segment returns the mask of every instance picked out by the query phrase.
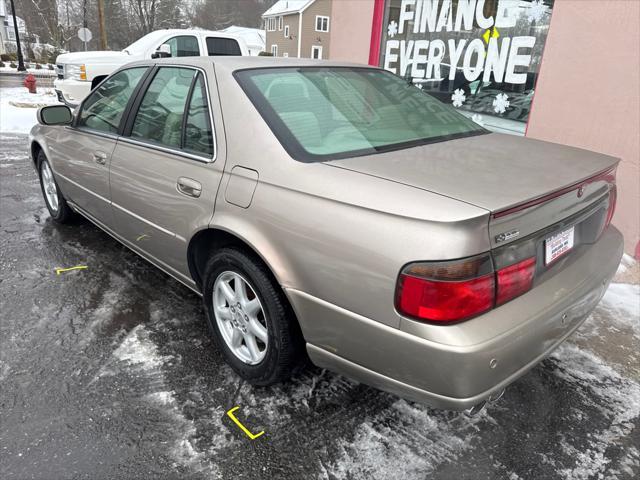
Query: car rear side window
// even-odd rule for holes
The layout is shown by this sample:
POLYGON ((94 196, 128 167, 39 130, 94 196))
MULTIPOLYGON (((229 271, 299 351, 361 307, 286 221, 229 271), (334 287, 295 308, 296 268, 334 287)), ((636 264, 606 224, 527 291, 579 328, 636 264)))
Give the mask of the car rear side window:
POLYGON ((284 147, 293 158, 304 161, 322 161, 371 154, 484 133, 484 129, 471 120, 395 75, 380 69, 353 67, 279 67, 236 71, 234 75, 248 96, 284 147))
POLYGON ((185 151, 198 154, 213 155, 213 138, 210 113, 207 98, 207 94, 202 73, 198 73, 188 108, 186 119, 184 132, 183 147, 185 151))
POLYGON ((165 44, 169 45, 171 50, 171 57, 201 56, 197 38, 194 36, 178 36, 172 38, 165 42, 165 44))
POLYGON ((82 105, 76 126, 109 133, 117 133, 121 119, 131 96, 148 67, 138 67, 124 70, 117 73, 107 79, 89 95, 82 105))
POLYGON ((133 139, 169 148, 177 151, 181 150, 188 154, 202 156, 210 160, 214 153, 214 137, 205 74, 198 69, 182 67, 160 67, 153 75, 140 99, 136 103, 140 106, 132 108, 137 111, 123 134, 128 135, 133 139))
POLYGON ((144 94, 134 121, 130 137, 143 139, 166 146, 180 148, 181 144, 183 117, 191 86, 197 71, 193 69, 173 67, 164 67, 159 68, 144 94))
POLYGON ((237 41, 233 39, 217 37, 207 37, 206 41, 208 53, 209 56, 241 56, 241 51, 237 41))

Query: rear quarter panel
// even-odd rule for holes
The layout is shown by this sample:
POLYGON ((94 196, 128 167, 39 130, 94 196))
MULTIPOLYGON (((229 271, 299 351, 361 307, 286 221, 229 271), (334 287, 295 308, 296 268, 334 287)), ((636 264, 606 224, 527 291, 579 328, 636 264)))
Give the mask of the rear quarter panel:
POLYGON ((227 162, 212 225, 235 233, 252 245, 268 263, 281 285, 298 290, 396 328, 401 320, 394 307, 394 294, 397 276, 402 266, 411 261, 459 258, 489 250, 488 211, 430 192, 318 163, 301 163, 290 158, 231 75, 217 75, 227 142, 227 162), (259 179, 251 205, 247 209, 226 203, 224 196, 231 169, 237 165, 259 171, 259 179))

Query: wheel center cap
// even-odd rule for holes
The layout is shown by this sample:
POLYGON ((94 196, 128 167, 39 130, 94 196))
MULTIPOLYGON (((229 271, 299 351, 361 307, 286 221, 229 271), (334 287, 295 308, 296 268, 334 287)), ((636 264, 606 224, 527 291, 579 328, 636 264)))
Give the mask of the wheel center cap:
POLYGON ((247 318, 240 305, 241 304, 231 305, 230 309, 232 316, 231 322, 234 327, 244 333, 248 332, 247 331, 246 325, 247 323, 247 318))

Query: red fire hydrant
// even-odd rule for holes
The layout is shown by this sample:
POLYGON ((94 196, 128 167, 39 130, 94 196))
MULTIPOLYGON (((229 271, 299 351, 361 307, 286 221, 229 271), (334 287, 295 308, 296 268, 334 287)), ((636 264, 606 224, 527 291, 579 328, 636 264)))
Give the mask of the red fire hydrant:
POLYGON ((24 86, 29 89, 29 93, 33 93, 33 94, 37 93, 36 88, 36 79, 34 75, 32 74, 28 74, 30 75, 27 75, 24 81, 24 86))

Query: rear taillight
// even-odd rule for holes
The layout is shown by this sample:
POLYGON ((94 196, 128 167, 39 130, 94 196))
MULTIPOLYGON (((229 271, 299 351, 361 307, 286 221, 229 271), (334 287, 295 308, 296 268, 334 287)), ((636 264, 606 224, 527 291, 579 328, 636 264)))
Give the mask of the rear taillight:
POLYGON ((399 277, 396 294, 396 307, 401 314, 422 320, 437 323, 452 323, 472 318, 506 302, 528 291, 532 286, 535 273, 536 258, 529 258, 494 272, 491 256, 486 254, 478 256, 450 262, 427 262, 410 264, 402 270, 399 277))
POLYGON ((501 269, 496 272, 497 282, 496 306, 501 305, 518 296, 524 293, 530 289, 532 285, 535 272, 536 262, 535 256, 521 261, 515 264, 501 269))
POLYGON ((490 255, 487 254, 456 261, 415 263, 404 268, 400 275, 397 291, 396 306, 401 313, 412 317, 435 322, 454 322, 475 316, 492 308, 494 303, 495 279, 490 255))

